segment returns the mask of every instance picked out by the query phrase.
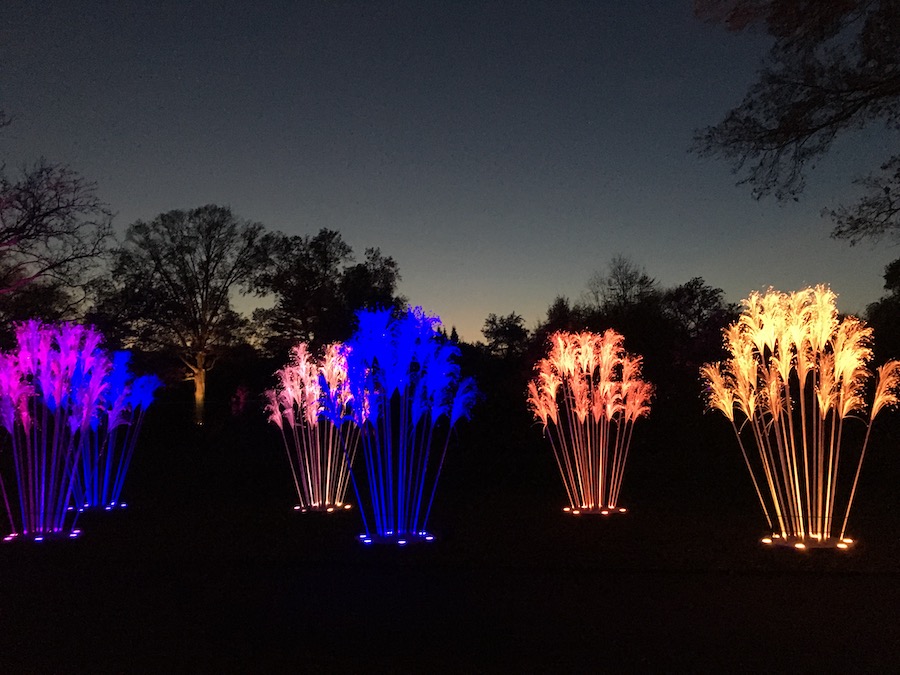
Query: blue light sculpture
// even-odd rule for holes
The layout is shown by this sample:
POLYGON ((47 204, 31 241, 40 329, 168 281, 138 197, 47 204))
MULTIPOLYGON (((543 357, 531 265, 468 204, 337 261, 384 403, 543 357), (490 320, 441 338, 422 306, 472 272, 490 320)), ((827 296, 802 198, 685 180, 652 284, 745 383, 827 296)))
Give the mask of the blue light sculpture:
POLYGON ((84 444, 81 454, 81 468, 76 486, 75 502, 80 510, 88 508, 103 508, 107 510, 126 506, 121 497, 122 490, 146 410, 153 401, 155 391, 161 386, 161 381, 153 374, 131 379, 129 369, 130 353, 125 351, 114 352, 110 370, 104 380, 105 386, 89 429, 83 440, 84 444))
MULTIPOLYGON (((348 375, 353 401, 350 414, 360 430, 365 479, 368 486, 368 503, 360 497, 356 468, 353 475, 365 531, 359 538, 365 543, 394 543, 402 545, 416 541, 430 541, 434 538, 426 529, 449 441, 450 431, 460 418, 467 417, 478 394, 473 379, 461 377, 458 363, 459 349, 437 333, 441 319, 426 315, 420 306, 396 316, 388 310, 358 312, 358 331, 345 346, 348 375)), ((339 423, 343 411, 326 409, 325 413, 339 423)))

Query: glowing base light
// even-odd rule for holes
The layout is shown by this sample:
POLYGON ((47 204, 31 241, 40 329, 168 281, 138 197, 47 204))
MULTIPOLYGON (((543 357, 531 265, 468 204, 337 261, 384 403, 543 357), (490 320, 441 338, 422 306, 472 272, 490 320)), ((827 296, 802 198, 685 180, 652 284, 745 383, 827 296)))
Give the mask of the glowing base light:
POLYGON ((56 541, 66 539, 74 539, 79 537, 82 532, 79 528, 68 531, 62 530, 54 532, 42 532, 25 534, 19 533, 12 533, 3 537, 2 542, 8 542, 25 541, 37 543, 41 543, 47 541, 56 541))
POLYGON ((770 536, 764 537, 760 540, 763 545, 785 548, 792 548, 799 551, 811 549, 831 549, 848 550, 857 543, 852 538, 845 538, 833 537, 827 538, 782 536, 776 533, 770 536))
POLYGON ((607 516, 627 513, 627 509, 623 507, 574 507, 567 506, 562 509, 565 513, 576 516, 583 515, 598 515, 607 516))
POLYGON ((421 531, 412 533, 395 533, 388 531, 383 535, 379 535, 374 533, 358 535, 359 541, 365 545, 378 544, 393 544, 403 547, 416 544, 434 542, 435 536, 425 531, 421 531))
POLYGON ((304 506, 298 504, 293 506, 293 510, 303 513, 334 513, 352 509, 352 504, 335 504, 304 506))
POLYGON ((127 503, 123 502, 117 502, 113 501, 105 505, 99 504, 94 504, 86 503, 76 509, 76 507, 72 506, 67 507, 67 511, 71 512, 77 510, 78 513, 91 512, 106 511, 108 512, 127 508, 127 503))

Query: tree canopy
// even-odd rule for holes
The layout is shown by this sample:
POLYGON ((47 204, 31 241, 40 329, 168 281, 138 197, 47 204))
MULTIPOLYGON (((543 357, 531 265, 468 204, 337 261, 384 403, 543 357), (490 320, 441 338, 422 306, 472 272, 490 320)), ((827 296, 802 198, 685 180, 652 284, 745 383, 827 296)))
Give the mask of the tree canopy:
POLYGON ((482 332, 487 341, 487 347, 491 354, 503 357, 513 356, 522 353, 527 346, 527 341, 529 337, 529 332, 525 326, 523 316, 513 312, 503 317, 491 312, 486 320, 482 332))
POLYGON ((69 304, 74 305, 83 300, 85 284, 96 269, 111 235, 111 212, 97 195, 96 186, 67 167, 42 160, 12 176, 0 168, 0 295, 12 294, 37 281, 66 295, 69 304))
POLYGON ((261 224, 238 219, 228 207, 209 205, 187 211, 175 210, 160 214, 150 222, 138 221, 129 226, 124 244, 115 251, 111 275, 99 293, 99 300, 91 318, 128 346, 135 345, 174 354, 186 366, 195 387, 195 421, 202 423, 205 398, 206 374, 223 352, 241 340, 246 322, 232 307, 232 293, 239 290, 248 292, 261 268, 268 262, 271 240, 261 224))
MULTIPOLYGON (((749 184, 756 198, 771 194, 780 200, 797 197, 805 187, 807 173, 841 135, 860 128, 879 126, 894 130, 900 128, 900 4, 894 0, 845 0, 825 3, 818 0, 696 0, 696 12, 702 18, 721 22, 734 31, 761 24, 774 37, 774 44, 756 80, 739 106, 730 111, 720 123, 697 132, 694 149, 702 155, 717 156, 730 160, 741 184, 749 184)), ((832 235, 856 243, 862 238, 900 235, 900 154, 887 151, 878 170, 856 180, 862 189, 858 202, 828 210, 835 224, 832 235)))
POLYGON ((588 296, 595 309, 608 313, 624 313, 631 307, 652 299, 658 292, 658 283, 640 267, 628 258, 620 254, 612 257, 605 272, 597 270, 587 282, 588 296))
POLYGON ((390 256, 384 256, 378 248, 367 248, 362 262, 356 262, 352 249, 343 239, 339 232, 323 228, 314 236, 275 235, 269 263, 257 275, 254 284, 258 293, 274 295, 275 303, 273 307, 254 311, 254 319, 261 331, 262 340, 270 353, 284 356, 299 339, 318 347, 329 343, 348 339, 354 330, 356 311, 362 309, 400 308, 406 301, 395 294, 400 275, 397 263, 390 256))

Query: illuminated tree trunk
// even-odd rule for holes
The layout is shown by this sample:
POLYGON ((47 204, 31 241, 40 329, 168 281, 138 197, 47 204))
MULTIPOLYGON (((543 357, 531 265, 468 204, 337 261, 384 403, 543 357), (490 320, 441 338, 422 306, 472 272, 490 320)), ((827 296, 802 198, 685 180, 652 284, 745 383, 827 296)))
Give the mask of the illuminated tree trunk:
POLYGON ((205 399, 207 366, 204 354, 198 354, 196 358, 196 365, 190 366, 192 377, 194 384, 194 423, 199 426, 203 425, 205 420, 205 399))

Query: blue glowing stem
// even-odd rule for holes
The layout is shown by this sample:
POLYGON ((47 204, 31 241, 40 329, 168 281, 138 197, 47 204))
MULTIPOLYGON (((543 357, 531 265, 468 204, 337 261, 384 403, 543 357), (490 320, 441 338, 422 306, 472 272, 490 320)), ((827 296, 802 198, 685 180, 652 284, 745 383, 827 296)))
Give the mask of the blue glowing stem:
POLYGON ((357 483, 352 468, 352 458, 350 458, 347 449, 348 443, 347 438, 343 433, 344 424, 340 424, 339 431, 341 438, 342 449, 344 454, 356 498, 363 521, 363 526, 367 537, 371 534, 365 514, 357 483))
POLYGON ((420 461, 417 468, 416 493, 414 513, 414 519, 412 525, 412 531, 417 532, 425 527, 425 521, 423 520, 420 528, 419 517, 421 510, 422 499, 427 477, 427 470, 433 432, 433 426, 431 423, 430 414, 425 414, 422 421, 421 426, 421 439, 418 447, 424 448, 424 452, 420 452, 420 461))
POLYGON ((104 483, 104 492, 102 496, 104 504, 114 504, 119 502, 123 485, 137 436, 137 430, 133 425, 140 425, 140 420, 143 414, 142 410, 132 410, 132 420, 125 423, 124 438, 119 442, 119 428, 123 425, 118 425, 114 428, 112 436, 107 442, 107 462, 106 475, 104 483), (117 461, 115 462, 116 470, 110 486, 110 469, 112 464, 111 459, 116 454, 117 461))
POLYGON ((433 482, 433 486, 424 518, 422 522, 422 529, 425 529, 433 504, 437 487, 449 444, 452 427, 448 427, 447 431, 444 446, 439 464, 433 482))
POLYGON ((123 443, 124 451, 121 456, 118 465, 112 491, 110 497, 112 503, 120 503, 126 475, 127 475, 142 425, 145 412, 143 406, 138 406, 133 412, 133 416, 131 422, 127 424, 125 432, 125 439, 123 443))
POLYGON ((383 417, 385 421, 385 432, 382 446, 386 453, 384 466, 386 479, 386 493, 383 503, 387 510, 387 521, 390 531, 396 532, 398 528, 397 512, 395 499, 393 454, 394 446, 393 416, 391 406, 392 400, 387 402, 387 409, 383 417))
MULTIPOLYGON (((119 425, 109 429, 110 419, 106 420, 106 431, 103 446, 105 450, 103 460, 103 471, 100 475, 99 456, 99 446, 98 449, 98 485, 95 491, 94 503, 99 506, 104 506, 110 503, 110 480, 113 458, 118 449, 118 435, 119 425)), ((124 442, 127 443, 127 436, 124 442)))

